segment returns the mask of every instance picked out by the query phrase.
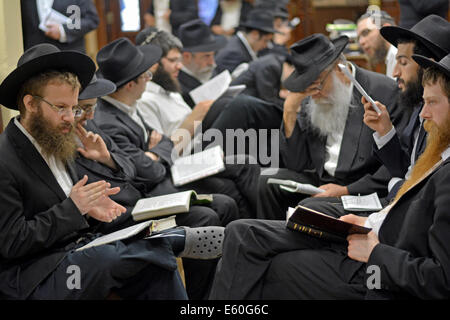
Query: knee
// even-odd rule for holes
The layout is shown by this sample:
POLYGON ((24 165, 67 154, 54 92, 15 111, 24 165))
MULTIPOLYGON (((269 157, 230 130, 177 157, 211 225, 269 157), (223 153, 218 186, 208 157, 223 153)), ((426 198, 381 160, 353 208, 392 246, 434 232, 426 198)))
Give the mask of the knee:
POLYGON ((219 216, 217 212, 209 207, 199 206, 193 206, 187 216, 188 220, 183 224, 191 227, 210 226, 222 226, 221 221, 219 216))
POLYGON ((220 194, 214 194, 214 200, 213 202, 215 210, 222 222, 222 225, 225 226, 230 222, 239 218, 239 209, 234 199, 226 195, 220 194))

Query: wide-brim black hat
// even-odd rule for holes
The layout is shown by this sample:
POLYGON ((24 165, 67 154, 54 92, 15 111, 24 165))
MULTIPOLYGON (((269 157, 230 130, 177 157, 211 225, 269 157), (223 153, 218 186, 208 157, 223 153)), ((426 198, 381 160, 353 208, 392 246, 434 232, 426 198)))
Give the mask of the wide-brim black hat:
POLYGON ((140 46, 135 46, 128 38, 119 38, 108 44, 99 51, 96 58, 99 68, 97 75, 102 78, 112 81, 118 88, 134 79, 148 70, 149 68, 160 60, 163 51, 157 46, 151 44, 140 46))
POLYGON ((450 52, 450 23, 441 17, 433 14, 424 18, 414 25, 411 29, 407 29, 396 26, 386 26, 381 28, 380 31, 381 35, 389 42, 397 48, 399 39, 410 39, 417 40, 434 54, 436 58, 440 59, 450 52))
POLYGON ((437 62, 432 59, 419 55, 413 54, 412 56, 416 63, 420 65, 421 67, 425 68, 434 67, 441 71, 449 77, 450 77, 450 54, 447 55, 438 62, 437 62))
POLYGON ((17 97, 21 88, 25 81, 36 75, 49 70, 66 71, 73 73, 77 76, 82 88, 85 88, 89 83, 95 71, 95 64, 90 57, 80 52, 74 51, 62 51, 54 45, 43 43, 34 46, 25 51, 18 61, 17 68, 8 75, 0 85, 0 103, 9 109, 18 110, 17 101, 17 97))
POLYGON ((89 85, 85 88, 83 90, 79 95, 78 100, 85 100, 89 99, 98 98, 109 94, 115 91, 116 89, 116 85, 112 82, 106 79, 101 79, 99 78, 94 74, 89 85))
POLYGON ((316 81, 323 70, 339 57, 348 43, 349 39, 347 36, 342 36, 330 41, 327 37, 322 34, 313 34, 301 40, 290 47, 291 55, 291 59, 295 69, 289 77, 283 83, 284 87, 290 91, 295 92, 303 92, 315 81, 316 81))
POLYGON ((178 37, 183 45, 183 51, 192 52, 205 52, 216 51, 222 48, 227 44, 227 40, 224 36, 218 35, 214 35, 209 27, 200 19, 196 19, 181 25, 178 30, 178 37))
POLYGON ((242 23, 238 26, 246 28, 254 29, 268 33, 282 33, 274 29, 273 25, 274 21, 274 16, 269 10, 265 9, 252 9, 249 13, 245 22, 242 23))

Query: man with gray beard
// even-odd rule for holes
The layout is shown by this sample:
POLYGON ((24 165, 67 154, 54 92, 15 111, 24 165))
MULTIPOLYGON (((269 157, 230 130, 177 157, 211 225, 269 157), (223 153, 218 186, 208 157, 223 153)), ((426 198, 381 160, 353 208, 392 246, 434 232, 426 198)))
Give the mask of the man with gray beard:
MULTIPOLYGON (((332 41, 320 34, 314 34, 292 45, 291 50, 295 70, 284 83, 285 87, 291 91, 285 101, 280 136, 280 153, 286 168, 280 169, 275 176, 261 175, 259 182, 258 208, 257 217, 263 219, 284 219, 288 207, 297 205, 300 200, 305 199, 308 195, 282 190, 278 184, 267 184, 269 178, 288 179, 317 186, 325 191, 312 196, 317 197, 337 197, 349 194, 368 194, 376 192, 382 197, 387 194, 387 186, 390 176, 386 168, 382 167, 372 153, 372 130, 363 124, 364 109, 361 103, 361 94, 353 88, 352 83, 338 67, 337 63, 345 63, 340 55, 349 41, 347 37, 340 37, 332 41)), ((368 94, 376 100, 383 100, 394 123, 402 129, 404 122, 397 106, 397 90, 395 82, 386 76, 358 68, 349 62, 347 66, 368 94)))

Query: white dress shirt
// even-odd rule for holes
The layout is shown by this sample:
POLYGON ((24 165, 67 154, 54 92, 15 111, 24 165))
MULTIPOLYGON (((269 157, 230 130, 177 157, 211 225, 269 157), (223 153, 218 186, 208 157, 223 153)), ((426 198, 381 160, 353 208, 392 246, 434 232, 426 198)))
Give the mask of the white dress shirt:
MULTIPOLYGON (((36 3, 39 19, 41 23, 48 15, 51 12, 54 1, 55 0, 36 0, 36 3)), ((63 43, 67 42, 67 36, 64 28, 62 24, 58 24, 59 29, 60 33, 60 37, 59 42, 63 43)))
POLYGON ((143 117, 144 121, 151 127, 169 137, 178 129, 185 119, 192 113, 192 109, 187 104, 179 93, 166 91, 162 87, 152 81, 147 82, 146 89, 141 98, 137 103, 137 108, 143 117))
POLYGON ((73 187, 73 182, 70 177, 65 166, 61 161, 56 160, 56 158, 52 155, 48 157, 44 156, 42 152, 42 149, 35 139, 31 136, 18 120, 19 117, 15 117, 14 120, 15 125, 19 128, 35 147, 47 164, 53 175, 68 198, 73 187))

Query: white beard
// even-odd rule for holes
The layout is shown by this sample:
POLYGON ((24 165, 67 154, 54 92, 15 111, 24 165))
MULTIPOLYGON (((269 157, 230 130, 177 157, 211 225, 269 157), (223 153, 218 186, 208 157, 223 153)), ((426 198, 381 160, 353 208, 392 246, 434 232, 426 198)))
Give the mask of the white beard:
POLYGON ((214 70, 216 67, 215 63, 213 66, 205 68, 202 70, 197 71, 195 72, 190 69, 194 76, 202 83, 204 83, 210 80, 214 71, 214 70))
POLYGON ((332 91, 328 97, 318 99, 317 101, 312 98, 306 111, 312 126, 319 131, 320 135, 326 136, 343 133, 345 127, 352 96, 353 85, 351 84, 347 85, 340 81, 333 71, 332 75, 333 87, 332 91))

